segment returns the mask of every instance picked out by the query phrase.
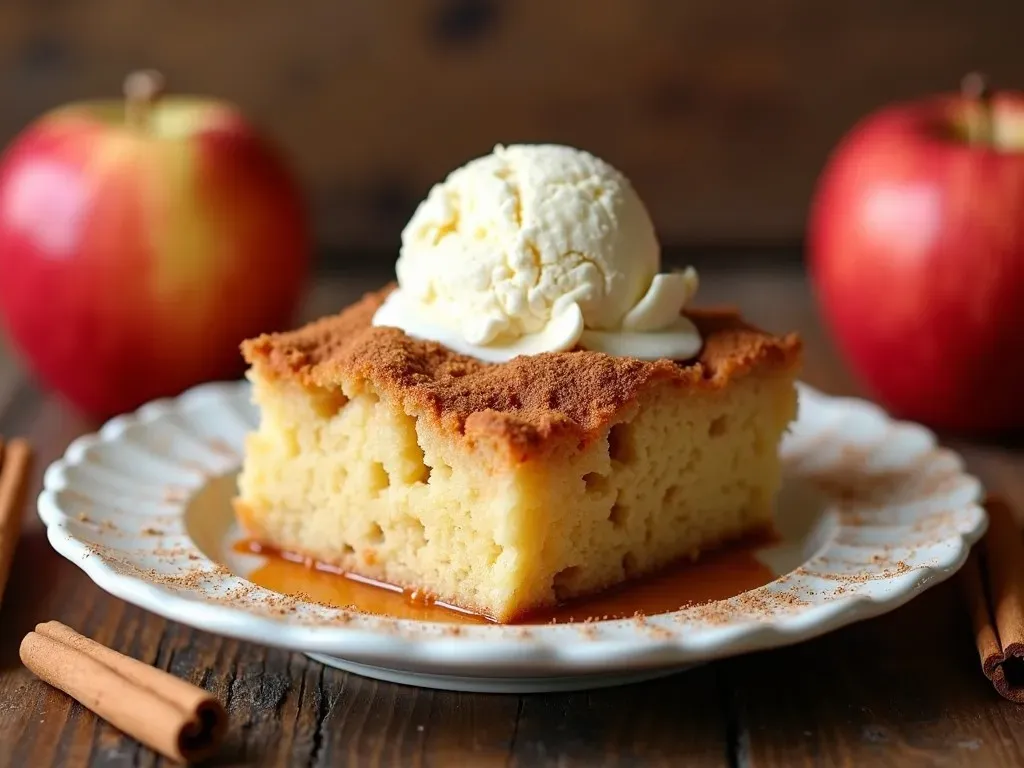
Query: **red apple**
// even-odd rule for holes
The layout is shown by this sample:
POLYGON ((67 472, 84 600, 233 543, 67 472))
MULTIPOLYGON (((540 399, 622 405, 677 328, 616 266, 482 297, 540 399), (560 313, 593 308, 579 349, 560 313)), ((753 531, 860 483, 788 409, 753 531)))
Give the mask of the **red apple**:
POLYGON ((0 159, 0 313, 15 347, 42 382, 91 415, 106 416, 133 408, 152 398, 173 395, 201 381, 237 377, 243 368, 237 346, 243 338, 291 324, 311 262, 306 207, 297 185, 277 151, 228 103, 197 97, 163 97, 157 73, 137 73, 126 80, 126 101, 78 102, 53 111, 26 128, 0 159))
POLYGON ((973 432, 991 432, 1024 428, 1024 94, 1006 92, 993 95, 977 88, 978 79, 968 78, 964 91, 890 106, 866 118, 847 135, 831 157, 819 181, 809 220, 808 266, 823 317, 845 357, 867 390, 894 414, 940 428, 973 432))

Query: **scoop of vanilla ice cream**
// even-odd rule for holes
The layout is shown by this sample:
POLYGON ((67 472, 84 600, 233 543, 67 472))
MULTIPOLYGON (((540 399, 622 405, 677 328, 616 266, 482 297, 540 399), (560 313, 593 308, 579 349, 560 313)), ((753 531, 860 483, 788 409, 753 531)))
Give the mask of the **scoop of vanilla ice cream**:
POLYGON ((678 314, 696 289, 696 273, 658 274, 661 250, 648 212, 626 177, 601 159, 578 149, 555 145, 497 146, 493 153, 467 163, 432 188, 403 231, 400 255, 396 268, 399 285, 374 317, 375 325, 396 325, 411 335, 434 339, 459 351, 489 360, 504 360, 522 354, 569 349, 579 344, 594 348, 650 345, 662 337, 654 356, 692 356, 701 345, 695 328, 678 314))

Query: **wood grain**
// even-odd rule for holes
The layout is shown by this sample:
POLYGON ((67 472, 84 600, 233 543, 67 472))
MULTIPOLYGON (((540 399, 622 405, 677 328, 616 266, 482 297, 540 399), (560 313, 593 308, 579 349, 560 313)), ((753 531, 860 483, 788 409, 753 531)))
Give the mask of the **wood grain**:
POLYGON ((323 243, 394 250, 400 228, 428 187, 451 169, 500 142, 555 140, 589 148, 627 171, 648 203, 665 241, 794 240, 800 236, 813 183, 832 145, 865 113, 888 101, 954 88, 968 69, 983 68, 1002 86, 1023 87, 1017 31, 1024 25, 1024 5, 1014 0, 891 2, 884 0, 736 0, 720 4, 689 0, 517 0, 430 0, 418 3, 307 1, 300 10, 277 0, 233 0, 136 3, 130 0, 8 1, 0 5, 0 88, 5 96, 0 135, 4 143, 37 114, 67 100, 117 94, 126 71, 146 65, 163 69, 173 90, 218 94, 236 101, 282 143, 310 193, 323 243))
MULTIPOLYGON (((164 762, 30 675, 17 662, 17 642, 36 622, 55 618, 104 643, 213 691, 229 708, 231 726, 225 750, 213 765, 304 766, 596 766, 987 765, 1018 765, 1024 761, 1024 711, 997 696, 982 675, 955 584, 942 584, 896 612, 796 646, 715 663, 663 680, 611 690, 546 696, 475 695, 423 690, 381 683, 325 668, 298 654, 217 637, 162 619, 106 595, 48 545, 34 514, 27 521, 0 619, 0 767, 155 766, 164 762)), ((704 299, 741 304, 755 321, 779 330, 800 329, 808 343, 807 381, 830 392, 857 393, 819 329, 803 276, 793 269, 702 270, 704 299)), ((0 357, 0 383, 14 375, 13 396, 0 411, 0 433, 29 435, 39 455, 34 488, 42 470, 76 436, 95 427, 29 385, 7 357, 0 357)), ((1024 466, 1019 447, 960 442, 971 468, 1017 505, 1024 505, 1024 466)), ((308 301, 307 315, 336 310, 387 276, 377 273, 321 280, 308 301)))
POLYGON ((981 766, 1020 765, 1024 760, 1024 708, 1010 704, 1004 706, 980 671, 977 654, 955 581, 935 588, 893 614, 852 626, 814 642, 782 650, 740 658, 726 665, 727 680, 737 688, 737 717, 747 735, 746 758, 749 765, 981 766))

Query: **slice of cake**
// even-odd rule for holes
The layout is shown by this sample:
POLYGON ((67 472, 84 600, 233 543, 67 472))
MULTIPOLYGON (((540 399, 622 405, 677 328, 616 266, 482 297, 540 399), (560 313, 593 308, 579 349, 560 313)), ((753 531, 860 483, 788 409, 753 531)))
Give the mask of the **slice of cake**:
POLYGON ((519 356, 504 362, 487 363, 371 321, 392 289, 387 287, 340 313, 291 332, 261 336, 242 345, 262 422, 248 438, 236 505, 237 518, 254 541, 415 591, 505 623, 567 599, 607 588, 769 526, 781 474, 777 443, 795 414, 800 342, 796 336, 775 337, 749 326, 735 312, 684 311, 703 339, 700 353, 687 363, 648 361, 579 349, 519 356))

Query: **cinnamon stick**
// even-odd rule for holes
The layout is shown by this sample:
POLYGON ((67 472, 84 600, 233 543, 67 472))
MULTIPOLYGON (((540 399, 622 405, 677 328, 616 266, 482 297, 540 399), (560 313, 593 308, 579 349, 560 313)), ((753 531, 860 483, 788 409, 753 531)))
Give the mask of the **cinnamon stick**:
POLYGON ((1007 502, 990 496, 985 503, 989 518, 989 528, 983 540, 965 564, 962 581, 983 672, 1003 698, 1024 705, 1024 539, 1007 502))
POLYGON ((122 731, 170 759, 180 762, 191 762, 206 758, 217 750, 227 728, 227 715, 221 703, 209 692, 135 659, 123 655, 81 635, 59 622, 52 621, 39 625, 23 639, 20 650, 22 662, 40 678, 71 696, 83 705, 122 731))
POLYGON ((29 444, 24 439, 13 439, 5 446, 0 439, 0 603, 9 576, 17 541, 20 535, 24 504, 31 464, 32 454, 29 444))

